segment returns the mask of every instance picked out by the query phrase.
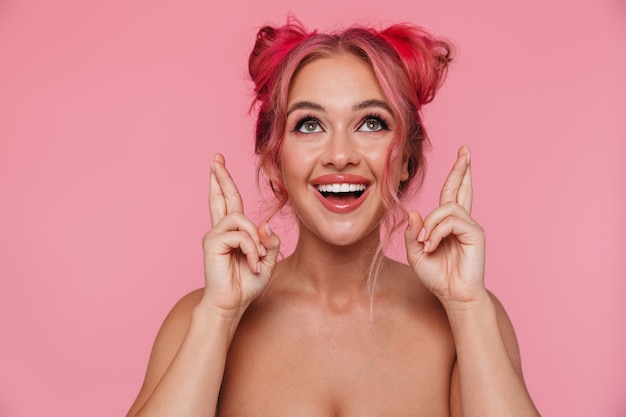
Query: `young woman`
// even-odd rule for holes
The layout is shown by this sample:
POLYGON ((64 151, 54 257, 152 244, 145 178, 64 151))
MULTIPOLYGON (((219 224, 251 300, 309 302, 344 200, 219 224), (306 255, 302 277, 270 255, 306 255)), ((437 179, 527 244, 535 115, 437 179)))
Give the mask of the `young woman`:
POLYGON ((128 416, 508 416, 538 416, 523 382, 519 352, 513 329, 500 303, 483 287, 485 239, 482 228, 471 218, 472 190, 469 147, 462 147, 441 192, 440 205, 426 216, 404 210, 399 200, 423 172, 423 148, 427 140, 420 116, 421 106, 432 100, 444 77, 451 55, 449 45, 410 25, 394 25, 382 30, 356 26, 334 33, 308 32, 296 22, 260 29, 249 63, 258 105, 256 140, 260 174, 266 177, 277 201, 276 211, 288 206, 297 222, 300 234, 294 252, 279 262, 279 238, 265 221, 257 226, 245 216, 241 198, 220 154, 211 163, 210 211, 213 227, 204 237, 205 287, 185 296, 168 315, 156 339, 144 384, 128 416), (381 249, 381 228, 391 230, 404 228, 408 266, 385 257, 381 249))

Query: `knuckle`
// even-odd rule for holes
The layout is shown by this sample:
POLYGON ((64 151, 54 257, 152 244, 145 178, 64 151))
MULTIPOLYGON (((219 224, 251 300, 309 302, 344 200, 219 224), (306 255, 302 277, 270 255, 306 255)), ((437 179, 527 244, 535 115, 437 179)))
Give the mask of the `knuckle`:
POLYGON ((237 225, 241 225, 249 223, 249 219, 241 212, 239 211, 233 211, 227 215, 237 223, 237 225))
POLYGON ((201 241, 203 250, 206 250, 207 245, 208 246, 214 235, 214 234, 213 230, 209 230, 209 231, 205 233, 202 237, 201 241))

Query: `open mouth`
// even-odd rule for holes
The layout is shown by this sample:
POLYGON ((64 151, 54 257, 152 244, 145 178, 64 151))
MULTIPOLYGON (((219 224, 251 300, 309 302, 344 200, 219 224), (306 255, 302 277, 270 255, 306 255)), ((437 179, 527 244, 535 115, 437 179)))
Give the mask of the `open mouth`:
POLYGON ((337 202, 343 202, 357 200, 365 191, 367 187, 365 184, 360 184, 337 183, 333 184, 318 185, 317 189, 324 198, 330 201, 337 202))

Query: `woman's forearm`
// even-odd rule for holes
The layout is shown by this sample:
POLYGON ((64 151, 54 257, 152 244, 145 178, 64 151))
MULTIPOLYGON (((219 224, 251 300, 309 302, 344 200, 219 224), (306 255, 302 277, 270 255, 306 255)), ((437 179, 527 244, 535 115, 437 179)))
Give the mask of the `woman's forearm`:
POLYGON ((212 416, 215 412, 224 370, 228 349, 238 321, 205 311, 197 307, 193 312, 187 333, 177 353, 164 374, 150 395, 136 413, 130 412, 127 417, 186 416, 212 416))
POLYGON ((459 374, 462 409, 464 417, 478 417, 535 416, 539 415, 527 391, 522 376, 517 345, 512 328, 502 330, 503 326, 510 326, 508 319, 498 321, 498 314, 506 314, 486 292, 485 297, 468 306, 447 308, 449 318, 457 352, 457 370, 459 374))

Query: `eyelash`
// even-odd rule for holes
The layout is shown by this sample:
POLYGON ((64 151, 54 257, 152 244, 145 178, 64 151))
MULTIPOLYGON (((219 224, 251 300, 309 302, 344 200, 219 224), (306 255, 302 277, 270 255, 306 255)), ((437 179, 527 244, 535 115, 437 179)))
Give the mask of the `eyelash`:
POLYGON ((300 130, 304 124, 312 122, 314 122, 318 124, 318 126, 322 126, 319 120, 314 116, 310 114, 305 114, 298 118, 292 131, 292 132, 297 133, 302 133, 304 132, 300 132, 300 130))
MULTIPOLYGON (((370 113, 365 116, 358 125, 359 129, 364 126, 367 121, 374 120, 380 124, 380 131, 385 130, 389 130, 389 125, 388 121, 386 117, 379 113, 370 113)), ((292 131, 292 132, 297 133, 304 133, 300 131, 304 124, 312 122, 317 123, 318 126, 321 126, 321 122, 313 115, 309 114, 305 114, 298 118, 292 131)))
POLYGON ((380 125, 380 131, 387 130, 389 130, 389 124, 387 118, 381 114, 377 113, 373 113, 369 114, 364 117, 359 125, 359 129, 360 128, 365 125, 368 121, 373 120, 379 123, 380 125))

